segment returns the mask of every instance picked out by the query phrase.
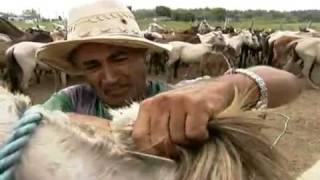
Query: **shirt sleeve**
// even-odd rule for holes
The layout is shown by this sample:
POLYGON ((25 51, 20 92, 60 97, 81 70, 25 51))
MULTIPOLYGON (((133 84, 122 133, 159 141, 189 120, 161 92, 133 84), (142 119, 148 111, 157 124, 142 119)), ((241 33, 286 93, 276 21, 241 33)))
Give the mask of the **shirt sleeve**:
POLYGON ((42 106, 46 109, 51 111, 58 110, 65 112, 73 112, 74 110, 74 108, 71 99, 65 92, 61 91, 60 92, 53 94, 42 106))

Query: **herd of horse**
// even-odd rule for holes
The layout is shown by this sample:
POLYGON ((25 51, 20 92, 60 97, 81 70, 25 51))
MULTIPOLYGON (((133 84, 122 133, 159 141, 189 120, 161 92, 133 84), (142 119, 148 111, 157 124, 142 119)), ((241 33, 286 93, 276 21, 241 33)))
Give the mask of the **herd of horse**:
POLYGON ((179 32, 174 32, 166 30, 158 25, 152 23, 153 28, 148 28, 154 32, 147 32, 144 37, 157 42, 168 43, 173 46, 173 50, 166 55, 155 54, 149 57, 149 72, 152 73, 153 68, 155 73, 163 72, 170 72, 166 74, 170 82, 172 73, 176 79, 179 64, 184 64, 192 68, 198 68, 197 75, 209 75, 214 76, 223 74, 232 64, 232 67, 244 68, 255 65, 267 65, 286 70, 300 76, 304 76, 312 87, 319 88, 320 82, 320 71, 319 66, 320 52, 319 48, 320 44, 320 33, 312 29, 308 28, 297 31, 276 31, 254 30, 253 28, 238 30, 231 27, 224 28, 218 27, 212 28, 205 20, 193 26, 189 29, 179 32), (198 64, 198 67, 193 66, 198 64))
MULTIPOLYGON (((320 80, 320 54, 319 50, 320 42, 320 33, 311 29, 306 29, 303 31, 271 31, 255 30, 252 28, 239 30, 232 27, 212 27, 204 20, 191 26, 190 28, 183 31, 176 31, 168 30, 155 23, 151 23, 147 29, 143 32, 144 37, 155 42, 168 44, 172 46, 171 52, 148 52, 146 60, 149 73, 162 73, 166 75, 168 82, 172 82, 173 79, 178 77, 179 71, 182 67, 188 67, 185 73, 186 78, 188 78, 192 69, 196 71, 196 76, 217 76, 221 75, 230 68, 244 68, 255 65, 267 65, 286 70, 291 72, 299 76, 304 76, 312 87, 319 88, 320 80)), ((41 72, 52 72, 54 76, 55 86, 56 90, 66 86, 67 80, 67 75, 42 63, 35 58, 34 54, 37 48, 48 42, 63 40, 66 38, 66 32, 60 27, 51 33, 40 29, 34 29, 30 28, 24 31, 21 30, 0 17, 0 70, 5 73, 12 90, 25 92, 28 88, 30 80, 34 77, 39 84, 41 72)))
MULTIPOLYGON (((226 110, 216 115, 217 121, 212 121, 208 127, 210 134, 209 140, 202 146, 190 149, 179 147, 179 158, 175 161, 168 159, 136 152, 131 137, 132 125, 136 118, 140 106, 136 103, 127 108, 112 110, 113 121, 107 127, 106 123, 78 121, 73 120, 61 112, 48 112, 42 109, 37 109, 44 116, 36 132, 31 138, 27 147, 23 150, 21 159, 15 167, 13 172, 15 179, 55 179, 109 179, 122 180, 126 179, 139 180, 149 179, 158 180, 235 180, 239 179, 248 180, 294 180, 288 173, 288 163, 284 161, 275 148, 271 148, 269 142, 261 133, 261 129, 266 127, 259 123, 261 118, 256 111, 241 112, 242 103, 248 94, 236 94, 234 101, 226 110)), ((144 34, 147 39, 162 43, 169 43, 172 47, 172 51, 166 52, 148 53, 146 62, 149 66, 150 70, 154 69, 159 72, 166 72, 169 80, 177 75, 179 66, 186 64, 193 68, 192 64, 198 64, 199 72, 203 75, 219 76, 231 67, 245 67, 258 64, 264 64, 287 70, 296 74, 305 76, 313 86, 317 87, 318 68, 320 61, 319 54, 320 47, 319 33, 311 30, 307 32, 279 31, 271 33, 251 30, 244 30, 238 31, 231 27, 227 28, 212 27, 204 21, 182 32, 171 32, 153 23, 144 34)), ((66 35, 60 32, 54 34, 41 30, 29 29, 25 31, 20 30, 7 21, 0 18, 0 45, 1 55, 0 60, 11 83, 11 88, 22 91, 26 89, 30 80, 34 74, 39 75, 39 70, 54 71, 57 77, 64 74, 36 60, 34 56, 35 50, 44 43, 65 39, 66 35)), ((20 117, 30 105, 30 99, 22 95, 14 94, 0 86, 1 113, 2 117, 0 121, 0 149, 5 142, 20 117)), ((297 180, 319 180, 320 162, 301 175, 297 180)), ((4 167, 0 167, 0 179, 3 174, 4 167)))
POLYGON ((52 72, 55 78, 54 78, 56 87, 54 88, 57 90, 66 85, 66 74, 62 72, 58 71, 39 61, 35 57, 35 53, 38 48, 46 43, 54 41, 63 40, 66 38, 66 34, 63 29, 60 29, 49 32, 41 29, 29 28, 25 30, 21 30, 8 21, 0 17, 0 68, 1 72, 6 76, 2 77, 7 81, 12 91, 17 91, 24 92, 29 88, 29 83, 34 76, 38 84, 40 81, 41 73, 46 72, 52 72))

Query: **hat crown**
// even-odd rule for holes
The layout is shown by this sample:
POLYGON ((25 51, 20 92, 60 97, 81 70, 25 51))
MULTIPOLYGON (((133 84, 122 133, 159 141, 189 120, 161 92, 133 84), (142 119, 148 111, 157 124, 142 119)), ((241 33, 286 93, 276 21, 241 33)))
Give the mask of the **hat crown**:
POLYGON ((115 0, 100 0, 93 3, 88 4, 84 5, 71 9, 69 13, 68 28, 68 40, 79 39, 86 37, 100 36, 119 35, 141 36, 141 32, 139 27, 132 12, 123 4, 115 0))

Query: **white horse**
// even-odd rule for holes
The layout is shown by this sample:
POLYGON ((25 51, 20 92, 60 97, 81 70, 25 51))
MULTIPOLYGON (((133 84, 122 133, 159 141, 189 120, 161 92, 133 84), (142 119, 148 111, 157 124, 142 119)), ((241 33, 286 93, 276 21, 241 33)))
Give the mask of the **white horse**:
POLYGON ((53 30, 54 31, 50 32, 50 36, 52 37, 54 41, 61 41, 66 39, 66 31, 62 30, 55 30, 57 29, 53 30))
MULTIPOLYGON (((254 123, 260 120, 252 117, 252 113, 245 113, 240 110, 243 98, 235 93, 236 97, 232 104, 225 111, 215 115, 216 119, 209 124, 210 138, 201 146, 191 148, 177 147, 179 151, 179 160, 175 161, 168 159, 136 152, 136 149, 131 137, 132 125, 136 119, 139 108, 139 104, 134 104, 128 108, 116 110, 110 110, 114 120, 110 121, 103 119, 94 119, 87 117, 89 119, 76 119, 77 115, 69 116, 61 112, 49 112, 38 109, 44 117, 31 137, 29 142, 23 149, 20 160, 11 168, 14 180, 59 180, 63 179, 74 180, 103 180, 107 179, 118 180, 232 180, 240 179, 249 180, 256 176, 260 180, 291 180, 281 162, 281 156, 267 141, 258 130, 262 127, 254 123)), ((1 115, 0 124, 0 144, 4 145, 20 116, 29 104, 28 98, 11 94, 0 87, 0 97, 1 101, 0 108, 1 115)), ((7 166, 1 166, 0 176, 8 172, 7 166)))
POLYGON ((226 43, 221 31, 212 31, 206 34, 202 34, 204 35, 198 33, 197 35, 199 38, 201 43, 210 44, 218 43, 220 44, 224 44, 226 43))
POLYGON ((201 34, 205 34, 210 32, 214 30, 215 29, 211 26, 210 25, 206 20, 202 20, 199 25, 198 29, 198 33, 201 34))
POLYGON ((55 90, 59 90, 59 86, 66 87, 66 74, 58 71, 39 61, 35 58, 35 53, 37 49, 44 45, 44 43, 32 42, 21 42, 14 45, 7 49, 6 53, 6 57, 8 64, 8 73, 11 87, 13 91, 18 90, 22 91, 26 91, 29 86, 29 82, 33 76, 35 71, 36 67, 40 70, 49 71, 53 71, 55 78, 54 77, 55 83, 55 90))
POLYGON ((294 51, 292 56, 284 67, 285 70, 291 71, 299 60, 302 60, 303 64, 303 69, 302 67, 301 73, 307 80, 312 87, 316 89, 320 89, 320 84, 316 85, 314 81, 317 80, 319 81, 319 72, 315 72, 316 76, 313 76, 313 71, 320 71, 320 69, 318 68, 312 68, 314 67, 318 67, 320 64, 320 39, 318 38, 303 38, 301 39, 295 40, 288 45, 289 50, 290 49, 294 51))
MULTIPOLYGON (((167 44, 172 45, 172 49, 169 53, 169 57, 167 63, 166 63, 169 70, 168 73, 168 81, 172 80, 171 79, 172 74, 171 70, 173 64, 181 62, 188 64, 199 64, 202 59, 203 55, 212 51, 212 44, 206 44, 202 43, 198 44, 193 44, 185 42, 179 41, 172 41, 167 44)), ((189 74, 191 67, 189 67, 186 76, 189 74)), ((173 76, 177 76, 177 68, 175 68, 175 75, 173 76)))
POLYGON ((250 47, 258 47, 259 45, 258 39, 253 37, 252 33, 248 31, 243 31, 236 36, 224 35, 224 39, 227 45, 231 46, 232 47, 236 50, 236 56, 240 56, 241 52, 242 45, 247 45, 250 47))
POLYGON ((147 31, 148 32, 153 32, 162 33, 166 31, 166 29, 165 28, 161 26, 156 23, 150 23, 148 28, 147 31))

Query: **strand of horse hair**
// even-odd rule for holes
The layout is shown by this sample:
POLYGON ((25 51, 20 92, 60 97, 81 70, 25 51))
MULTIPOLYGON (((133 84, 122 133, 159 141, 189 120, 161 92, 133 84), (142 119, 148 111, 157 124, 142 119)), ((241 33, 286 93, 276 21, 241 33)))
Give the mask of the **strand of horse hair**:
POLYGON ((201 179, 206 180, 249 180, 253 179, 258 180, 290 180, 291 178, 284 165, 285 163, 285 159, 277 150, 270 148, 270 142, 268 142, 266 137, 261 134, 260 129, 266 127, 260 123, 258 118, 255 113, 241 111, 241 106, 249 96, 250 92, 245 95, 239 95, 237 89, 236 91, 234 101, 226 110, 218 115, 215 120, 211 121, 208 127, 210 133, 210 137, 204 145, 199 148, 195 148, 191 149, 181 148, 181 155, 179 165, 179 179, 184 180, 197 180, 201 179))

